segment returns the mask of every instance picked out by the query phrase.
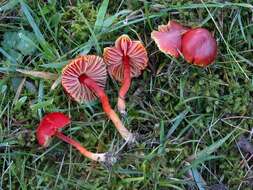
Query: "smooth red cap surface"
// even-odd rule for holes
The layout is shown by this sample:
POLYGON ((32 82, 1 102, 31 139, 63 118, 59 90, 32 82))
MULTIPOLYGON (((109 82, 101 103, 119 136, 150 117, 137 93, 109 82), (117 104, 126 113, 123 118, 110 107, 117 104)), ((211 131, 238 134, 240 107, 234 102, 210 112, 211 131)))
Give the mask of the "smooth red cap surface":
POLYGON ((36 136, 38 141, 40 145, 45 147, 48 146, 50 138, 55 135, 55 134, 58 130, 59 129, 64 127, 70 123, 71 121, 69 117, 61 113, 57 112, 53 112, 45 115, 42 119, 36 131, 36 136))
POLYGON ((142 70, 144 70, 147 66, 148 59, 147 52, 143 44, 139 41, 134 41, 130 39, 128 35, 122 35, 116 40, 115 45, 114 47, 109 47, 104 49, 104 53, 103 55, 105 62, 108 66, 108 70, 111 76, 115 78, 117 80, 121 82, 123 80, 124 74, 124 69, 123 58, 124 56, 128 56, 130 68, 131 75, 131 78, 140 76, 142 70))
POLYGON ((195 28, 197 29, 192 29, 187 32, 183 35, 182 42, 182 53, 186 61, 195 65, 202 67, 204 67, 214 62, 215 59, 217 55, 217 45, 216 41, 212 35, 207 29, 201 28, 195 28))
POLYGON ((80 103, 93 101, 97 98, 95 93, 94 92, 94 91, 84 84, 81 84, 79 78, 82 75, 84 75, 95 81, 101 88, 104 88, 106 83, 107 76, 106 65, 101 57, 93 55, 85 55, 72 60, 68 65, 66 65, 62 72, 62 85, 65 90, 68 94, 70 96, 76 101, 80 103))
POLYGON ((161 51, 166 54, 168 54, 174 57, 179 57, 181 50, 181 45, 182 35, 188 30, 190 30, 188 28, 175 21, 169 21, 167 25, 162 25, 158 26, 158 31, 154 31, 151 33, 151 37, 155 42, 159 49, 161 51))

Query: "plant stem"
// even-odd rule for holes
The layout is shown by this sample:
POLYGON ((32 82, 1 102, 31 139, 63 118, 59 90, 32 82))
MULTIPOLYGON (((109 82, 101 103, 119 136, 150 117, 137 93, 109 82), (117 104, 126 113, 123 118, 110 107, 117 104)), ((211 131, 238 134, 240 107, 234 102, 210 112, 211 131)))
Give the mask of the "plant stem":
POLYGON ((129 61, 129 57, 127 56, 123 56, 123 63, 124 71, 123 82, 119 92, 118 103, 117 102, 118 109, 122 115, 126 115, 125 96, 129 89, 131 84, 131 73, 129 61))
POLYGON ((107 96, 102 88, 98 86, 96 82, 90 78, 83 74, 79 77, 79 81, 83 84, 87 85, 88 87, 94 91, 99 98, 102 104, 103 110, 112 121, 114 124, 116 128, 124 139, 129 142, 135 141, 134 140, 134 135, 130 132, 125 127, 120 119, 113 109, 111 108, 108 97, 107 96))
POLYGON ((89 151, 85 148, 78 142, 67 136, 60 132, 56 132, 56 136, 60 139, 67 143, 72 145, 74 147, 82 154, 86 157, 87 157, 95 161, 105 162, 106 160, 106 153, 93 153, 89 151))

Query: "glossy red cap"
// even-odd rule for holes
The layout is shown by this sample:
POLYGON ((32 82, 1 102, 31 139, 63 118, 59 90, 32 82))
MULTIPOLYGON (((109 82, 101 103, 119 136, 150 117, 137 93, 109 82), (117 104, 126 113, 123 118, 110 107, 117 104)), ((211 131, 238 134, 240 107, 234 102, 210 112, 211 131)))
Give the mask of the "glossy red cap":
POLYGON ((42 119, 36 131, 36 136, 39 144, 44 147, 47 147, 49 143, 50 138, 55 135, 55 134, 58 130, 59 129, 64 127, 70 123, 71 121, 69 117, 61 113, 57 112, 53 112, 45 115, 42 119))
POLYGON ((76 101, 80 103, 93 101, 97 98, 95 93, 89 87, 84 84, 80 84, 79 77, 84 74, 88 77, 95 81, 101 88, 104 88, 106 83, 107 76, 106 65, 101 57, 93 55, 85 55, 72 60, 68 65, 66 65, 62 72, 62 85, 65 90, 68 94, 71 97, 76 101))
POLYGON ((117 80, 121 82, 123 79, 124 74, 123 57, 128 55, 129 61, 131 74, 131 78, 140 76, 142 70, 144 70, 147 66, 148 58, 146 49, 140 41, 134 41, 130 39, 128 35, 122 35, 116 40, 115 45, 114 47, 109 47, 104 49, 104 53, 103 55, 105 62, 108 66, 108 70, 111 76, 115 78, 117 80))
POLYGON ((207 29, 201 28, 196 28, 190 30, 183 35, 182 42, 182 53, 186 61, 195 65, 202 67, 204 67, 214 62, 215 59, 217 55, 217 45, 216 41, 213 36, 207 29))
POLYGON ((175 21, 169 21, 167 25, 162 25, 158 26, 158 31, 154 31, 151 33, 151 37, 155 42, 159 49, 161 51, 166 54, 168 54, 174 57, 179 57, 181 50, 181 42, 182 36, 188 29, 188 28, 175 21))

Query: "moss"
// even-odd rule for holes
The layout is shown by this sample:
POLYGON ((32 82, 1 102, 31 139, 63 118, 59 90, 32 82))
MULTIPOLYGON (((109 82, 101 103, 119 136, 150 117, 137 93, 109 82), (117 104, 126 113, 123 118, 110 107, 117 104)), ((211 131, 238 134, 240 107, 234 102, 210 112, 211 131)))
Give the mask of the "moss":
POLYGON ((64 13, 63 11, 62 18, 60 24, 60 32, 59 30, 60 35, 59 37, 61 38, 63 43, 68 47, 73 47, 77 45, 77 44, 81 44, 87 41, 90 35, 90 32, 88 27, 82 17, 83 16, 89 23, 92 29, 95 23, 97 14, 97 10, 94 7, 91 1, 84 1, 80 3, 79 4, 78 2, 76 6, 68 6, 66 7, 64 13), (82 15, 81 17, 80 14, 82 15))

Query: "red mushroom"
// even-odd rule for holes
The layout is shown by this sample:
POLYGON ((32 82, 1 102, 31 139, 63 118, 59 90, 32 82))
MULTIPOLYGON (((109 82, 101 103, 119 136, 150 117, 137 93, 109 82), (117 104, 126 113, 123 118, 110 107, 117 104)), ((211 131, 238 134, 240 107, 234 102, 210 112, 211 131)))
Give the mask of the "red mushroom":
POLYGON ((216 41, 213 36, 207 29, 201 28, 196 28, 190 30, 183 35, 182 42, 182 53, 186 61, 195 65, 202 67, 204 67, 214 62, 215 59, 217 54, 217 45, 216 41))
POLYGON ((144 70, 147 66, 148 58, 146 50, 142 43, 139 41, 133 41, 126 35, 122 35, 117 39, 115 43, 115 47, 109 47, 104 49, 104 60, 108 66, 108 70, 111 76, 122 83, 119 93, 118 98, 118 104, 117 102, 118 109, 122 115, 126 115, 125 106, 125 96, 130 87, 131 82, 131 78, 140 76, 142 70, 144 70))
POLYGON ((73 60, 63 69, 62 74, 62 85, 66 92, 76 101, 80 103, 92 101, 97 97, 100 99, 104 111, 114 124, 116 128, 125 140, 131 143, 135 141, 135 138, 133 134, 127 130, 115 112, 111 107, 107 96, 104 91, 104 87, 106 82, 107 75, 106 66, 103 61, 103 59, 97 56, 93 55, 87 55, 85 56, 81 56, 73 60))
POLYGON ((70 118, 63 114, 58 112, 51 112, 53 113, 46 114, 42 119, 36 131, 36 135, 38 142, 41 146, 46 147, 49 145, 49 141, 51 137, 55 136, 67 143, 73 146, 82 154, 86 157, 87 157, 95 161, 97 161, 105 163, 110 165, 117 161, 116 160, 115 156, 114 158, 110 153, 93 153, 89 151, 85 148, 78 142, 60 132, 59 130, 69 124, 71 123, 70 118))
POLYGON ((187 27, 183 26, 179 23, 175 21, 169 21, 167 25, 162 25, 158 26, 158 31, 154 31, 151 33, 151 37, 155 42, 158 47, 163 53, 168 54, 174 57, 179 57, 181 50, 181 44, 182 36, 188 29, 187 27))

